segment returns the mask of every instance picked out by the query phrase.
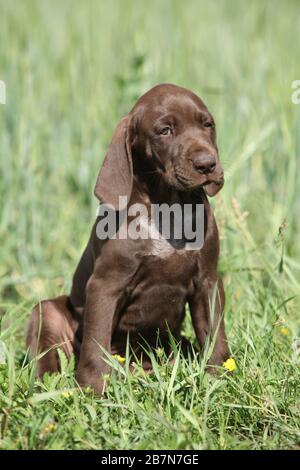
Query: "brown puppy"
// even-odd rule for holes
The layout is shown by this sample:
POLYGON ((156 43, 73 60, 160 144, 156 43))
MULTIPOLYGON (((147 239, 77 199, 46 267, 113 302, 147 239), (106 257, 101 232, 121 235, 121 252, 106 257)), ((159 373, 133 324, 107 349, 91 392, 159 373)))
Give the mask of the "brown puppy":
MULTIPOLYGON (((213 350, 209 361, 210 365, 221 365, 229 356, 222 313, 224 306, 224 294, 222 282, 217 275, 219 244, 217 226, 206 195, 213 196, 223 187, 223 171, 219 162, 214 121, 205 104, 192 92, 172 84, 163 84, 155 87, 140 98, 132 110, 118 125, 96 183, 95 194, 101 202, 109 204, 118 211, 124 210, 119 205, 119 196, 127 196, 129 208, 139 202, 150 208, 151 204, 193 204, 204 204, 204 244, 200 250, 185 250, 185 238, 176 243, 172 238, 159 240, 129 239, 113 239, 99 240, 97 233, 98 218, 95 223, 88 243, 74 275, 71 295, 44 301, 34 308, 28 330, 28 345, 33 353, 61 344, 68 357, 73 351, 78 358, 77 379, 81 385, 92 385, 97 393, 103 392, 102 374, 109 371, 99 344, 110 353, 124 355, 128 333, 130 344, 136 353, 141 356, 143 341, 155 349, 158 338, 168 354, 168 334, 169 330, 179 341, 181 325, 185 314, 185 304, 189 304, 193 324, 200 346, 217 331, 213 350), (213 302, 213 292, 217 292, 213 302)), ((39 360, 38 373, 58 370, 58 359, 54 348, 39 360)), ((149 360, 143 355, 143 367, 150 368, 149 360)))

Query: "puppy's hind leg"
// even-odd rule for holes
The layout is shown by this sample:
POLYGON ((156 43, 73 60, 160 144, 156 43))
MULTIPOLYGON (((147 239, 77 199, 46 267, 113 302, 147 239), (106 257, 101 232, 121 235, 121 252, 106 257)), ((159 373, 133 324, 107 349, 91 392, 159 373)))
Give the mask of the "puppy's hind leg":
POLYGON ((32 312, 28 327, 27 336, 27 346, 29 349, 30 357, 34 357, 42 352, 50 350, 38 360, 37 369, 37 375, 41 377, 47 372, 57 372, 59 369, 59 360, 57 352, 57 347, 61 348, 69 359, 72 354, 78 353, 80 346, 74 334, 78 328, 79 323, 69 306, 69 300, 68 296, 61 296, 54 299, 44 300, 35 306, 32 312))

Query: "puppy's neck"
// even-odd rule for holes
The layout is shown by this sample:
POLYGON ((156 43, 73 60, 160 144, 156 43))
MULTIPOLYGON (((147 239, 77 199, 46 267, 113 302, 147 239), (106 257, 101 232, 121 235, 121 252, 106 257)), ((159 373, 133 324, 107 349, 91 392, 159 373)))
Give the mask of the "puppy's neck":
POLYGON ((176 202, 181 202, 181 198, 179 193, 177 190, 170 187, 166 184, 158 173, 152 173, 148 172, 147 177, 141 177, 141 175, 134 175, 134 187, 135 191, 139 194, 139 198, 141 198, 152 204, 160 204, 164 203, 170 205, 176 202))
POLYGON ((184 204, 199 204, 204 203, 205 207, 208 202, 203 189, 199 188, 190 192, 181 191, 166 184, 159 173, 152 174, 148 174, 147 178, 143 178, 139 175, 134 175, 133 193, 141 200, 146 203, 153 204, 166 204, 171 205, 175 203, 184 204))

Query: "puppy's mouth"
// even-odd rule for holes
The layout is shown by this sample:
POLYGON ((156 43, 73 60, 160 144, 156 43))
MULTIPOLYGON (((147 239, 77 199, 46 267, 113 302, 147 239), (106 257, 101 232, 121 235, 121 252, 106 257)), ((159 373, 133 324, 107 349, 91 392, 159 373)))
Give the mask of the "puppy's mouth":
POLYGON ((220 178, 222 179, 215 180, 217 179, 212 179, 207 181, 200 185, 200 187, 206 187, 213 184, 217 186, 222 186, 224 183, 224 177, 220 178))
POLYGON ((210 185, 220 187, 224 184, 224 177, 222 169, 217 172, 207 175, 202 175, 196 179, 192 176, 185 173, 185 171, 178 168, 174 168, 174 176, 176 181, 175 185, 179 185, 181 188, 181 190, 189 191, 197 189, 201 187, 209 187, 210 185))

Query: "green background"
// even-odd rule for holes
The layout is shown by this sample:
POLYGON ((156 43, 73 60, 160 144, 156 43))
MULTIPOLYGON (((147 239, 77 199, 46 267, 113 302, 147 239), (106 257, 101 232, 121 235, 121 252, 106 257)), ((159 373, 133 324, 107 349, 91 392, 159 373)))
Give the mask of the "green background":
MULTIPOLYGON (((234 0, 196 1, 189 0, 117 1, 0 0, 0 79, 6 82, 7 104, 0 106, 0 240, 1 338, 6 361, 0 368, 0 448, 299 448, 299 367, 292 346, 299 335, 299 208, 300 105, 292 104, 292 82, 300 78, 300 2, 295 0, 243 1, 234 0), (191 89, 202 97, 215 117, 221 160, 224 166, 226 183, 221 193, 213 201, 222 239, 220 266, 227 296, 226 321, 230 345, 239 368, 233 376, 212 379, 203 374, 203 364, 180 360, 175 369, 163 361, 152 376, 113 377, 107 396, 101 399, 78 392, 73 380, 72 365, 62 364, 62 374, 46 378, 44 384, 33 381, 34 363, 25 364, 24 330, 32 306, 41 299, 68 292, 72 275, 88 237, 97 207, 93 192, 95 180, 113 131, 119 119, 130 110, 138 96, 156 84, 171 82, 191 89), (72 389, 72 395, 66 397, 62 391, 72 389)), ((194 338, 189 316, 185 325, 185 335, 194 338)))

